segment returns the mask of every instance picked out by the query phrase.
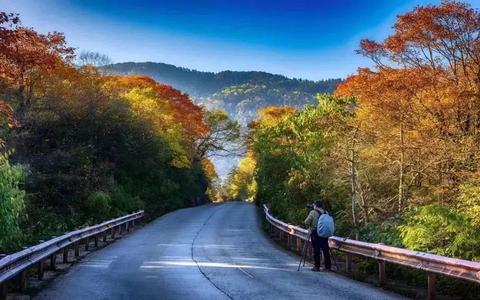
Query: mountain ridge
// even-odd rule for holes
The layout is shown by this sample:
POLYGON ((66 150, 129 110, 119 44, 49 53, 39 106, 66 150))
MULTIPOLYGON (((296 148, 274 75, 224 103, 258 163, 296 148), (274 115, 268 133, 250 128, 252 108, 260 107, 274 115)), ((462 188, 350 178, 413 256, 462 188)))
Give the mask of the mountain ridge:
MULTIPOLYGON (((133 75, 146 75, 159 82, 167 84, 190 95, 194 102, 209 109, 221 109, 227 112, 231 118, 235 119, 245 128, 247 124, 256 118, 258 109, 272 105, 288 105, 300 109, 307 104, 316 104, 316 93, 331 93, 342 79, 329 79, 321 81, 315 81, 303 79, 292 79, 282 75, 259 71, 236 71, 206 72, 194 70, 169 64, 149 62, 140 63, 126 62, 104 66, 103 70, 110 74, 133 75)), ((236 158, 213 158, 214 163, 221 178, 225 178, 236 162, 236 158)))
POLYGON ((204 97, 208 95, 219 91, 226 87, 248 83, 253 84, 267 84, 276 86, 283 85, 289 89, 299 89, 310 94, 314 94, 327 91, 332 92, 335 86, 342 79, 338 78, 314 81, 306 79, 290 78, 284 75, 271 73, 263 71, 238 71, 226 70, 218 72, 200 71, 161 62, 123 62, 107 65, 102 67, 106 72, 116 74, 140 74, 149 76, 160 82, 168 84, 187 93, 195 98, 204 97))

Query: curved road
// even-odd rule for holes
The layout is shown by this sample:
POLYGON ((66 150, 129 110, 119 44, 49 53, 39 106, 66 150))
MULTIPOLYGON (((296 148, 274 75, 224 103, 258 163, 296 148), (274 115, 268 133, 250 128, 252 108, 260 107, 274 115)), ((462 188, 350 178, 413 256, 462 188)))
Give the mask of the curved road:
POLYGON ((218 205, 208 205, 175 211, 156 220, 126 237, 89 255, 79 263, 71 267, 69 271, 55 279, 52 284, 37 295, 37 299, 224 299, 400 299, 401 297, 370 285, 350 280, 334 273, 315 273, 306 268, 297 273, 298 258, 279 248, 263 234, 257 210, 253 204, 235 202, 218 205))

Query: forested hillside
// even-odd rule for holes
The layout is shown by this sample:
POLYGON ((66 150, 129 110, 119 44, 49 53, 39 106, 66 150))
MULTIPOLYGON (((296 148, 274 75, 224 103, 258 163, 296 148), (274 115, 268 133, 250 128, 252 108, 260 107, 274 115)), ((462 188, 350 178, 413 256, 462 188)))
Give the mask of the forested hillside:
POLYGON ((245 125, 255 118, 258 108, 270 105, 289 105, 300 107, 308 103, 314 103, 316 93, 332 93, 340 79, 333 79, 321 81, 314 81, 288 78, 284 76, 252 71, 247 72, 233 71, 225 71, 217 73, 197 71, 162 63, 136 63, 128 62, 110 65, 103 67, 105 71, 115 74, 140 74, 147 75, 160 82, 166 83, 191 95, 196 103, 205 105, 209 108, 220 108, 226 111, 232 117, 245 125))
POLYGON ((437 6, 421 6, 397 18, 392 34, 382 42, 362 40, 359 52, 372 60, 376 67, 361 69, 338 86, 334 95, 319 95, 316 104, 300 110, 287 106, 272 106, 261 110, 257 119, 250 124, 247 155, 229 178, 226 188, 232 198, 242 199, 249 198, 261 203, 270 203, 274 214, 289 222, 300 224, 307 213, 305 204, 321 198, 336 219, 338 235, 472 260, 480 261, 480 76, 480 42, 480 12, 463 3, 447 1, 437 6))
POLYGON ((222 139, 215 138, 219 129, 228 142, 238 137, 239 128, 221 112, 207 112, 192 102, 189 96, 167 85, 158 83, 145 76, 105 76, 91 63, 82 66, 74 65, 75 51, 66 44, 64 36, 60 33, 41 34, 21 24, 18 15, 0 12, 0 111, 1 115, 0 182, 0 253, 7 253, 18 248, 82 226, 141 209, 145 210, 148 219, 178 208, 205 203, 208 195, 214 196, 212 189, 217 174, 207 156, 213 151, 221 150, 222 139))

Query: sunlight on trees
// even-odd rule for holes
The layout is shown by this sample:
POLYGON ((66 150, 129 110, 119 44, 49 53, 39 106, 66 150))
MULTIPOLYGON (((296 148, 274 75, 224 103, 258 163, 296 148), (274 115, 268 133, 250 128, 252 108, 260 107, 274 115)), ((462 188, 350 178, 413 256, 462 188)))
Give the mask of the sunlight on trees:
MULTIPOLYGON (((335 216, 341 235, 475 260, 479 260, 479 195, 478 167, 480 148, 479 132, 480 126, 479 86, 480 58, 478 38, 480 34, 480 13, 467 4, 445 0, 441 5, 419 6, 407 13, 398 17, 391 35, 381 42, 362 40, 359 52, 373 61, 374 68, 360 68, 357 73, 338 85, 334 96, 319 95, 317 106, 310 105, 301 110, 285 107, 271 107, 259 111, 259 118, 251 123, 248 139, 249 154, 255 168, 249 171, 257 185, 254 197, 258 203, 271 203, 274 214, 287 221, 299 224, 305 214, 304 205, 318 198, 322 199, 335 216)), ((234 181, 240 170, 239 166, 231 175, 227 184, 232 196, 240 190, 247 190, 248 183, 234 181)))
POLYGON ((221 196, 217 175, 206 154, 217 150, 222 143, 236 141, 239 136, 239 125, 217 112, 207 112, 192 102, 188 95, 145 76, 107 76, 97 68, 111 61, 106 56, 92 52, 81 53, 77 60, 81 66, 74 66, 74 49, 67 46, 64 35, 56 32, 43 35, 21 25, 18 15, 1 12, 0 17, 0 100, 2 153, 11 153, 10 157, 2 156, 0 162, 1 183, 0 224, 3 233, 0 242, 0 253, 14 250, 23 245, 36 242, 41 238, 59 234, 79 226, 90 224, 144 208, 147 218, 153 218, 174 209, 205 203, 209 196, 218 200, 221 196), (210 134, 215 138, 214 144, 200 151, 198 142, 210 134), (212 115, 219 116, 215 122, 210 121, 212 115))

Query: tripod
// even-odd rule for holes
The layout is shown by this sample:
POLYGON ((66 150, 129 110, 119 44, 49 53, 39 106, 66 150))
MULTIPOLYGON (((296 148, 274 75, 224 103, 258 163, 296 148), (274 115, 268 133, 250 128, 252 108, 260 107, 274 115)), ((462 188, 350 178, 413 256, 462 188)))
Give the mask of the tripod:
MULTIPOLYGON (((297 271, 299 271, 303 260, 303 267, 305 266, 306 254, 306 246, 309 241, 310 241, 310 236, 307 241, 306 239, 303 246, 302 253, 301 260, 300 260, 297 271)), ((334 256, 331 248, 329 248, 330 256, 334 263, 337 270, 338 270, 338 266, 336 260, 334 256)))
POLYGON ((297 271, 301 270, 300 269, 300 265, 301 266, 303 260, 303 266, 305 266, 306 247, 307 244, 310 240, 310 235, 307 240, 305 240, 302 251, 301 259, 299 263, 297 271))

